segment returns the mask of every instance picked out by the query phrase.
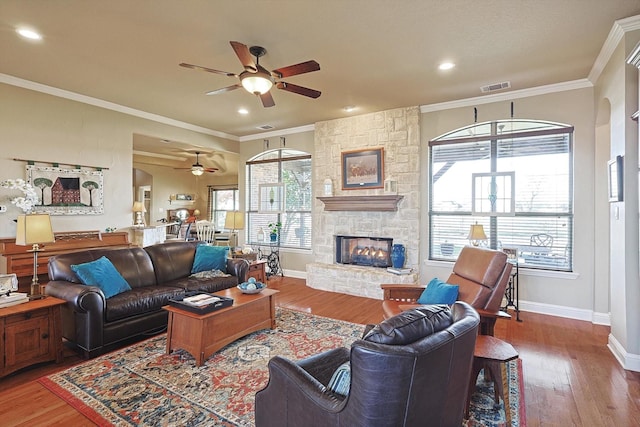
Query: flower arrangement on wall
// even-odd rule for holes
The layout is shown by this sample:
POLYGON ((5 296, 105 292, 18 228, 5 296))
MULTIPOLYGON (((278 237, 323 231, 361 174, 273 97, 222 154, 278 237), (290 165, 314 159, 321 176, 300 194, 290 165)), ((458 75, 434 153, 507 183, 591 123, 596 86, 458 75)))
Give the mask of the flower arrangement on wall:
POLYGON ((12 204, 21 209, 26 213, 30 213, 39 202, 39 197, 34 187, 29 183, 22 179, 7 179, 0 184, 3 188, 19 190, 23 193, 23 196, 14 197, 9 199, 12 204))

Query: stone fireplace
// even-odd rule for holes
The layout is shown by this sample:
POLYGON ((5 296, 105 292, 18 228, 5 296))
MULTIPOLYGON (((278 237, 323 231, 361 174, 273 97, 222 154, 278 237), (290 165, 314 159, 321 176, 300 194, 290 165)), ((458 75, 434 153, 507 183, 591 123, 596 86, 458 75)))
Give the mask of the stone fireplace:
MULTIPOLYGON (((420 107, 409 107, 316 123, 314 140, 313 171, 314 198, 313 205, 313 233, 312 246, 315 262, 306 265, 307 285, 313 288, 373 298, 382 299, 381 283, 417 283, 419 270, 421 177, 420 170, 420 107), (398 275, 388 272, 386 268, 375 268, 350 259, 349 263, 337 262, 336 253, 337 247, 336 236, 393 236, 391 243, 384 243, 384 247, 393 243, 403 244, 406 248, 406 266, 413 269, 412 274, 398 275), (397 197, 385 193, 383 188, 342 190, 341 179, 342 175, 341 152, 370 149, 384 147, 384 178, 397 181, 397 197), (328 178, 333 182, 333 199, 340 199, 341 208, 331 207, 332 201, 324 197, 324 181, 328 178), (393 199, 392 208, 388 208, 385 198, 393 199)), ((356 246, 379 249, 380 241, 366 243, 360 242, 356 246)), ((347 251, 353 256, 353 246, 347 251)))

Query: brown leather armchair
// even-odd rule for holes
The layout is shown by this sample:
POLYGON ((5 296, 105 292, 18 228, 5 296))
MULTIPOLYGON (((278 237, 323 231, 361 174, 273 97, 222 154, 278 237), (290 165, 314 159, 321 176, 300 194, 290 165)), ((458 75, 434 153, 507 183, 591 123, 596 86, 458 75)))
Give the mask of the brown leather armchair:
POLYGON ((450 309, 447 305, 427 306, 404 312, 375 326, 360 340, 356 340, 349 349, 339 348, 296 362, 277 356, 269 361, 269 384, 255 395, 255 427, 296 427, 300 426, 319 427, 380 427, 384 426, 405 427, 418 426, 445 427, 462 425, 479 319, 477 312, 466 303, 456 301, 450 309), (334 371, 347 360, 351 363, 350 390, 346 397, 330 392, 327 387, 334 371))
MULTIPOLYGON (((462 250, 446 283, 459 285, 459 291, 458 300, 467 302, 479 312, 481 319, 480 333, 484 335, 493 335, 495 322, 499 318, 511 318, 507 313, 500 311, 500 305, 510 276, 512 265, 507 260, 506 254, 500 251, 470 246, 466 246, 462 250)), ((424 290, 426 286, 415 285, 381 284, 384 293, 383 300, 383 314, 385 318, 389 318, 405 310, 419 306, 416 302, 424 290)))

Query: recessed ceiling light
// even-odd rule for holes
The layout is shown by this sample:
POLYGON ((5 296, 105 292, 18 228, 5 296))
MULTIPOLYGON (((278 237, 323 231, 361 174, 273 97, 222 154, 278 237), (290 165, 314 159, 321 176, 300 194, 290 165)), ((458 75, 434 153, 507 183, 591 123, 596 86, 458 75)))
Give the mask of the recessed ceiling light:
POLYGON ((437 67, 441 70, 449 70, 455 67, 455 64, 451 62, 443 62, 437 67))
POLYGON ((40 34, 33 30, 28 28, 18 28, 16 31, 19 35, 25 38, 32 40, 40 40, 43 38, 40 34))
POLYGON ((346 106, 342 109, 346 112, 352 112, 356 110, 356 107, 354 106, 346 106))
POLYGON ((250 112, 245 108, 240 108, 239 110, 238 108, 238 113, 244 115, 248 114, 250 112))

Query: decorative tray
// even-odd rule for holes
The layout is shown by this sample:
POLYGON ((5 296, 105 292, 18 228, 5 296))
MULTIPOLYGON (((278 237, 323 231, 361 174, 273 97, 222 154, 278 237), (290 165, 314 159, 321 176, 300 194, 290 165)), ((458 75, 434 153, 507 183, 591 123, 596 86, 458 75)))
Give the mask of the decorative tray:
POLYGON ((206 314, 233 305, 234 299, 201 292, 196 293, 188 293, 183 296, 174 298, 169 300, 169 305, 191 312, 199 314, 206 314), (201 304, 197 302, 193 303, 189 303, 189 298, 201 298, 201 304), (207 296, 213 299, 211 300, 206 299, 206 296, 207 296))

